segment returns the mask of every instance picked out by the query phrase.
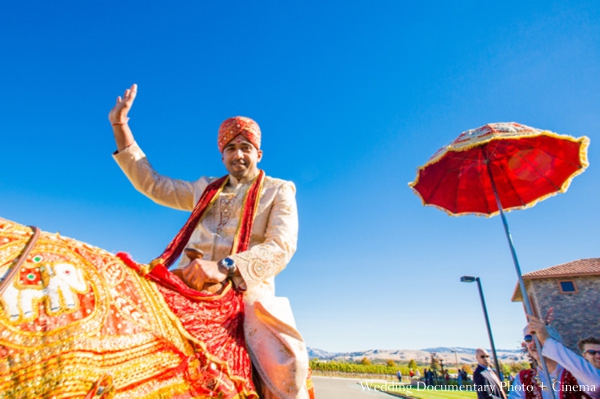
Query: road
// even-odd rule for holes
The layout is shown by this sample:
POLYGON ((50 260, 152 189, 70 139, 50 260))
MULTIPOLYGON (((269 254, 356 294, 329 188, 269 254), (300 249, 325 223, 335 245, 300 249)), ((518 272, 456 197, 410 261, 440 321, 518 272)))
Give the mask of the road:
POLYGON ((381 392, 369 391, 365 385, 364 389, 359 382, 368 382, 368 380, 349 379, 343 378, 325 377, 313 376, 312 378, 315 388, 315 395, 317 399, 361 399, 365 398, 376 399, 393 399, 394 396, 381 392))

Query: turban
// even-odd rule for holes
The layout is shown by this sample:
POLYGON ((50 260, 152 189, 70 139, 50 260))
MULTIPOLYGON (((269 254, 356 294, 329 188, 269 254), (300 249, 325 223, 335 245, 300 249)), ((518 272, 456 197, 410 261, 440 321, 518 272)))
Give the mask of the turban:
POLYGON ((249 118, 241 116, 236 116, 225 120, 220 126, 218 134, 218 147, 220 152, 223 152, 224 147, 235 137, 240 134, 253 144, 256 149, 260 149, 261 139, 261 132, 257 123, 253 120, 249 118))

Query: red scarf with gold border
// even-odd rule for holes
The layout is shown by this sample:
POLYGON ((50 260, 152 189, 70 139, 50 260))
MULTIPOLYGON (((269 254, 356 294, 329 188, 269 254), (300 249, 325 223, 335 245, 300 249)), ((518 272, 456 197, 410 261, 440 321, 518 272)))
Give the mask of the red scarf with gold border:
MULTIPOLYGON (((195 228, 216 200, 229 180, 229 174, 208 184, 187 221, 179 232, 169 244, 161 255, 147 265, 137 263, 126 253, 122 252, 116 253, 125 263, 147 278, 161 285, 172 289, 187 297, 194 299, 204 299, 213 295, 200 292, 189 287, 169 271, 168 267, 172 265, 182 253, 195 228)), ((238 227, 231 250, 231 254, 242 252, 247 250, 249 246, 253 224, 265 176, 265 172, 261 170, 248 190, 245 197, 238 227)))

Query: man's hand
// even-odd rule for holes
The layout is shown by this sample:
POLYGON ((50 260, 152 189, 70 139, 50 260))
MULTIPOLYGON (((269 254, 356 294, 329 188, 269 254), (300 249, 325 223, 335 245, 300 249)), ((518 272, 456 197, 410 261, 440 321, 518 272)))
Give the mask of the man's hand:
POLYGON ((549 337, 549 334, 544 323, 537 318, 531 315, 526 314, 529 321, 527 325, 527 329, 530 334, 536 334, 542 346, 549 337))
POLYGON ((133 84, 130 88, 126 90, 122 98, 119 96, 114 107, 110 111, 108 116, 109 120, 113 125, 118 124, 126 124, 129 118, 126 116, 131 108, 137 93, 137 85, 133 84))
POLYGON ((227 274, 222 271, 217 262, 194 259, 186 267, 182 269, 182 273, 183 281, 189 286, 199 291, 208 291, 211 293, 215 293, 213 287, 217 284, 219 284, 217 288, 221 288, 220 283, 224 283, 227 278, 227 274))

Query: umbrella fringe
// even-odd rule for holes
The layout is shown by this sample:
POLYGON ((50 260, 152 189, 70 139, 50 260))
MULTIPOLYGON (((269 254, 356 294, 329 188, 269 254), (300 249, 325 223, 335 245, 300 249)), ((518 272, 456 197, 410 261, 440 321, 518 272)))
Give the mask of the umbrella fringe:
POLYGON ((453 212, 439 205, 428 203, 421 194, 415 187, 418 185, 421 171, 425 169, 430 165, 434 164, 444 157, 447 153, 452 152, 456 153, 470 150, 471 149, 496 140, 511 140, 544 136, 548 136, 560 139, 564 139, 576 143, 580 143, 579 150, 579 158, 581 166, 578 170, 572 173, 571 176, 564 181, 560 188, 526 204, 503 209, 504 212, 510 212, 514 210, 521 210, 533 207, 538 203, 548 198, 567 191, 573 179, 585 171, 589 165, 587 154, 590 140, 586 135, 578 138, 568 135, 560 134, 545 130, 546 131, 530 128, 536 132, 529 134, 507 134, 501 137, 491 137, 460 147, 453 147, 451 144, 442 148, 425 164, 417 169, 416 179, 408 184, 411 189, 421 200, 423 206, 430 206, 438 209, 444 212, 450 216, 456 217, 468 215, 482 216, 488 218, 496 216, 501 212, 499 210, 490 213, 476 212, 453 212))

